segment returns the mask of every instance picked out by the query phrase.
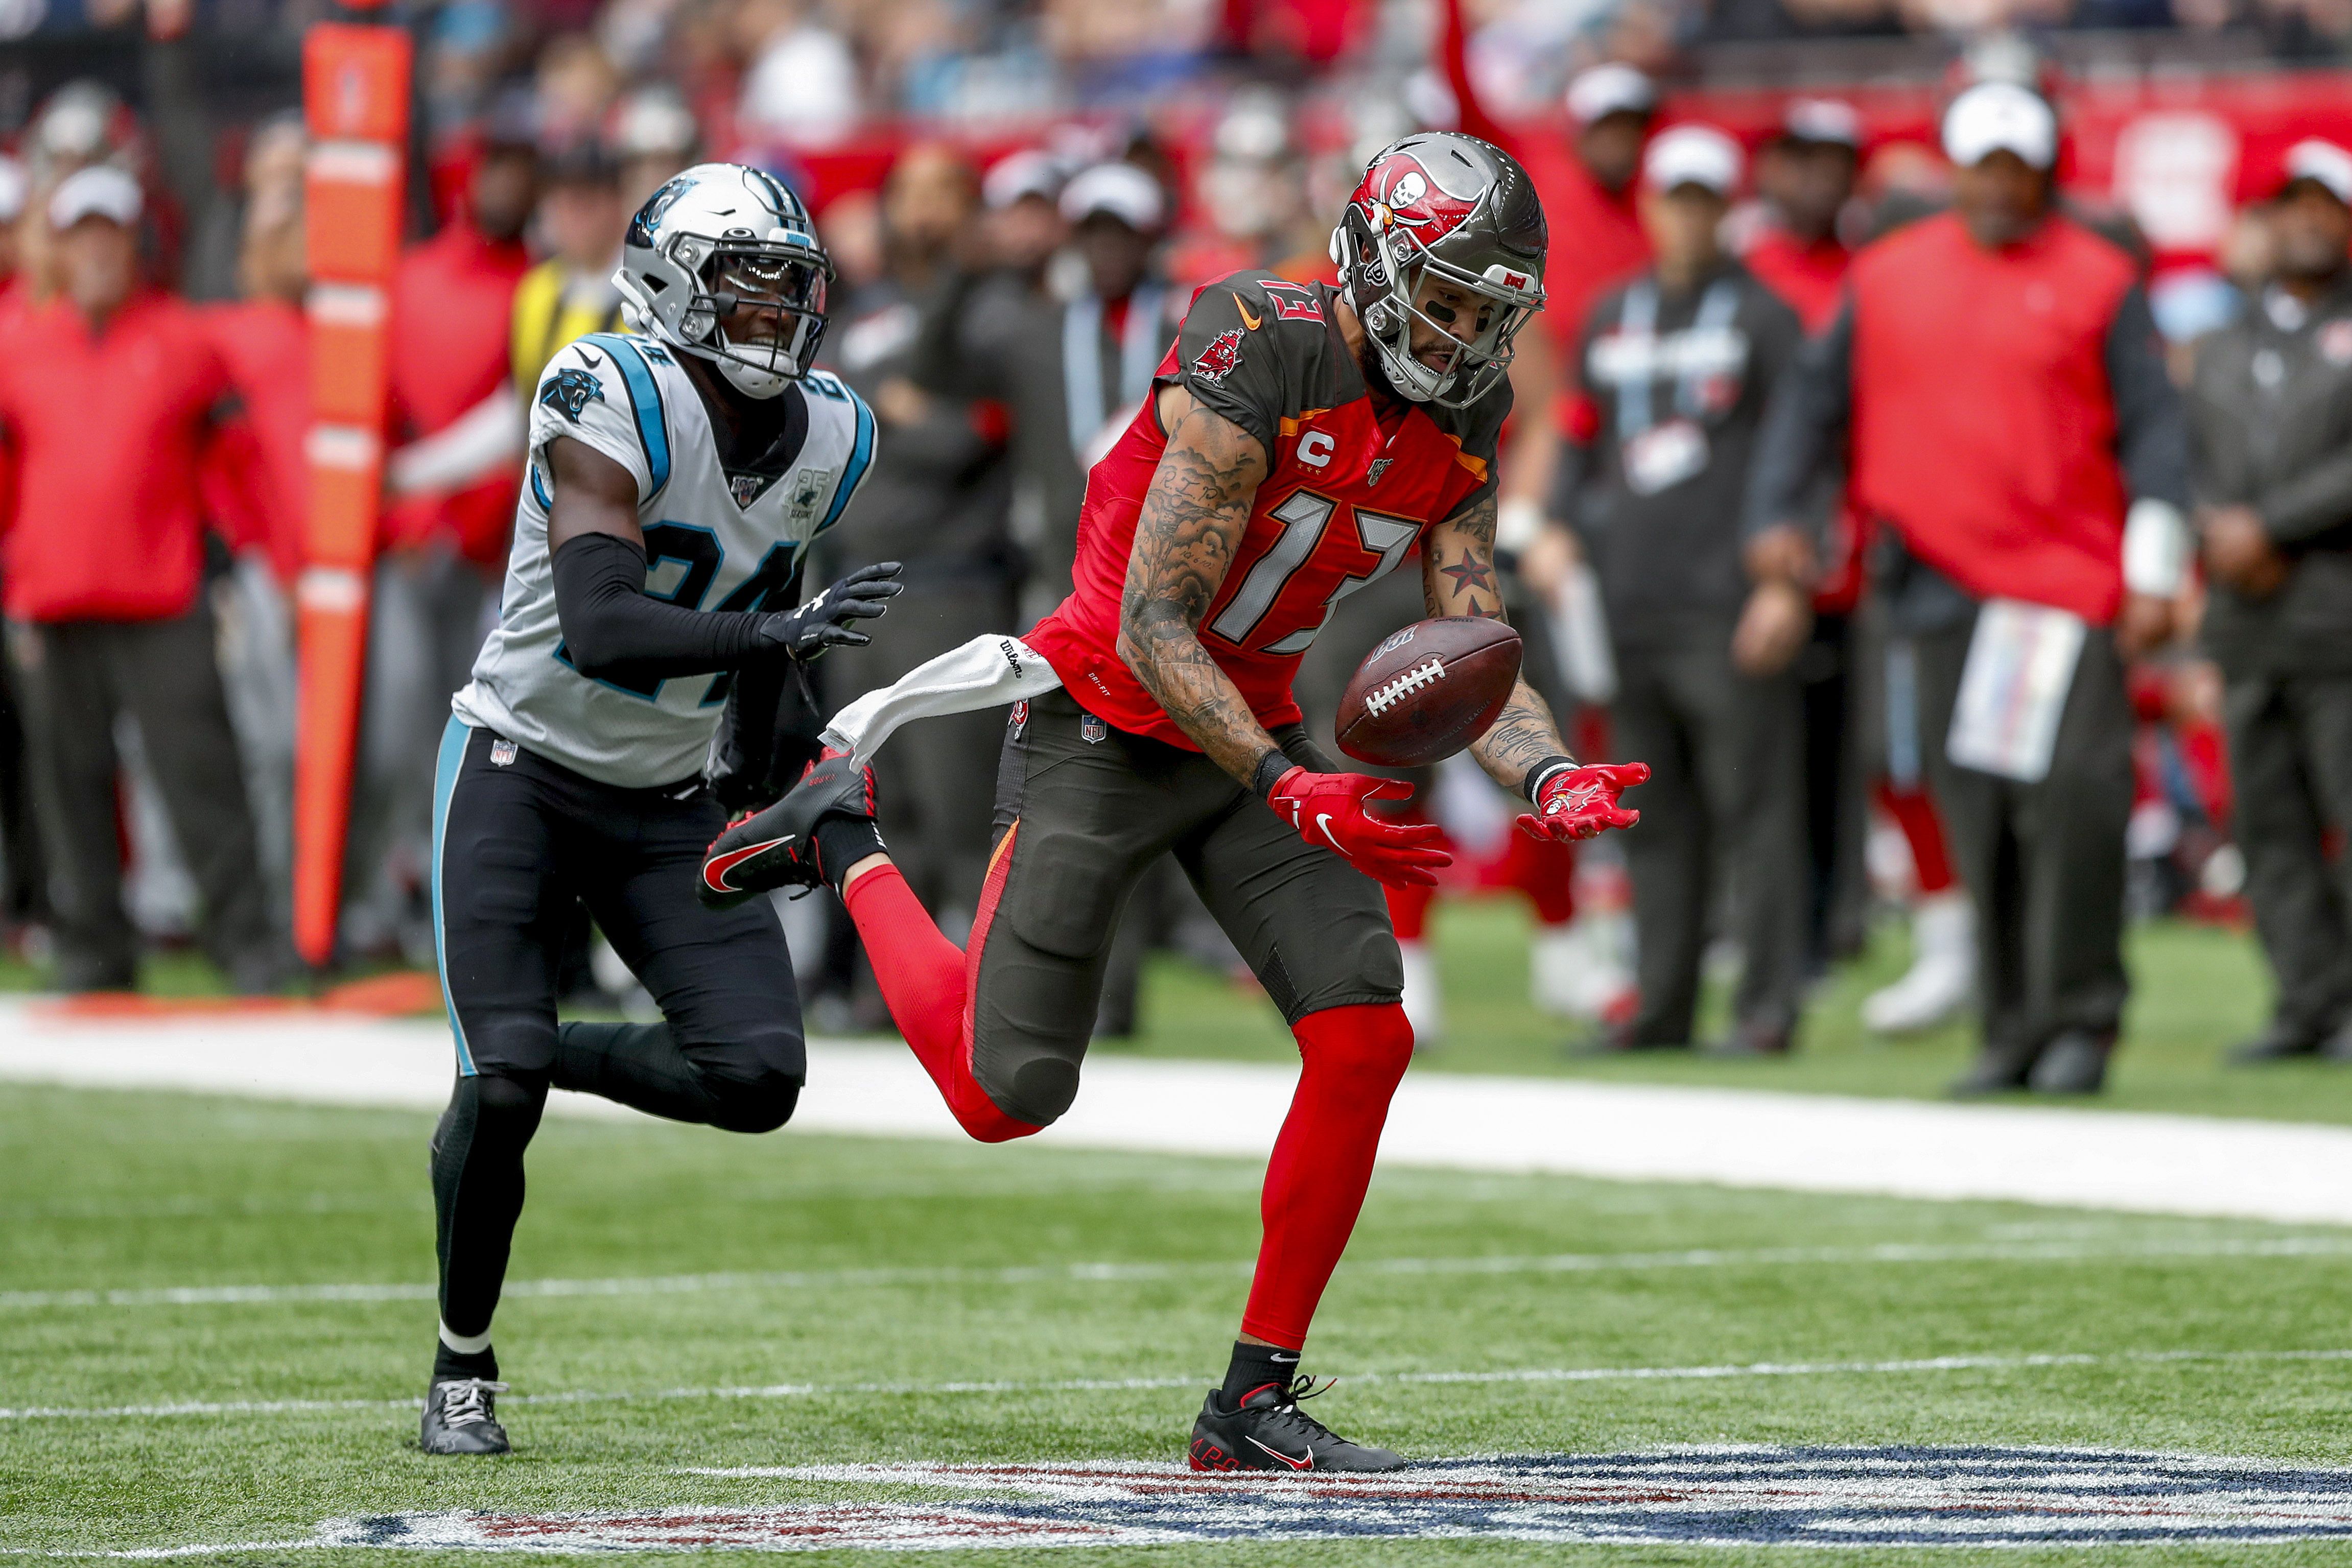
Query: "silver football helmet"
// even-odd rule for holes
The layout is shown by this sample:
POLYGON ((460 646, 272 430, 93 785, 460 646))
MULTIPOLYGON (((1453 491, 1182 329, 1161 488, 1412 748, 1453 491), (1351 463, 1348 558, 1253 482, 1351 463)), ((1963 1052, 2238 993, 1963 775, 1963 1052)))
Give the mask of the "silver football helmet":
POLYGON ((688 168, 658 188, 632 218, 614 279, 633 324, 677 350, 709 361, 737 390, 753 398, 773 398, 809 371, 826 328, 827 290, 835 272, 801 200, 763 170, 715 162, 688 168))
POLYGON ((1374 155, 1331 237, 1331 259, 1394 391, 1411 401, 1463 408, 1488 392, 1507 373, 1517 333, 1545 303, 1542 277, 1549 246, 1545 215, 1528 176, 1514 158, 1487 143, 1457 132, 1429 132, 1405 138, 1374 155), (1463 342, 1449 329, 1458 314, 1451 308, 1416 303, 1422 283, 1432 276, 1478 301, 1475 336, 1463 342), (1412 351, 1412 329, 1417 321, 1447 349, 1444 364, 1427 364, 1412 351))

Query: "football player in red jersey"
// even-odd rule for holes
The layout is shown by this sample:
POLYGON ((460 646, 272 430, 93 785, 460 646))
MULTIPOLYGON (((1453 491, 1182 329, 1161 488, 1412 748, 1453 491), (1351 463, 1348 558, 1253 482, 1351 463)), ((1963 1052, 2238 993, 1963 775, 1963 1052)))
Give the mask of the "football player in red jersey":
MULTIPOLYGON (((1364 1197, 1389 1101, 1412 1054, 1398 952, 1379 884, 1428 883, 1445 860, 1432 827, 1382 820, 1367 804, 1402 786, 1336 769, 1307 738, 1291 676, 1336 601, 1399 564, 1419 540, 1430 614, 1502 616, 1493 555, 1496 443, 1511 398, 1506 375, 1514 336, 1541 305, 1546 223, 1524 170, 1490 144, 1452 132, 1409 137, 1373 159, 1333 238, 1339 287, 1245 271, 1202 289, 1157 378, 1155 397, 1091 475, 1070 598, 1022 639, 989 639, 941 660, 937 685, 964 708, 1017 696, 1000 773, 999 834, 967 952, 947 942, 887 857, 874 824, 867 740, 833 747, 774 807, 731 825, 705 862, 705 898, 720 904, 786 883, 830 883, 845 898, 898 1024, 962 1126, 982 1142, 1023 1137, 1055 1121, 1074 1101, 1112 933, 1129 889, 1159 853, 1172 852, 1294 1030, 1305 1068, 1266 1173, 1259 1261, 1225 1384, 1208 1395, 1190 1448, 1193 1468, 1380 1470, 1403 1463, 1394 1453, 1342 1440, 1300 1410, 1299 1347, 1364 1197)), ((1646 768, 1582 768, 1570 758, 1540 698, 1523 682, 1473 753, 1496 779, 1528 795, 1523 829, 1553 839, 1581 838, 1639 820, 1616 799, 1646 768)), ((925 674, 851 706, 898 703, 925 674)))

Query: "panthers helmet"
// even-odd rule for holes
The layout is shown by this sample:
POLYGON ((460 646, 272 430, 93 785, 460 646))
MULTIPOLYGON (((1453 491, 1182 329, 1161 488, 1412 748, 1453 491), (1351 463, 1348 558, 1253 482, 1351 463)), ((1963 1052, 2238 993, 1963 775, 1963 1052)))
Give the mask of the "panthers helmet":
POLYGON ((632 324, 678 351, 710 361, 736 389, 754 398, 772 398, 810 369, 825 329, 827 290, 835 272, 802 202, 784 184, 761 169, 714 162, 690 167, 659 187, 630 220, 614 280, 632 324), (747 304, 771 319, 772 333, 742 342, 730 338, 728 318, 747 304))
POLYGON ((1332 236, 1331 253, 1347 292, 1395 391, 1408 399, 1459 409, 1479 399, 1507 373, 1516 335, 1544 304, 1542 277, 1549 240, 1543 210, 1525 170, 1507 153, 1478 139, 1453 131, 1408 136, 1372 157, 1332 236), (1433 275, 1484 299, 1475 338, 1466 343, 1454 337, 1415 300, 1424 280, 1433 275), (1435 368, 1412 354, 1412 330, 1418 320, 1453 347, 1447 363, 1435 368))

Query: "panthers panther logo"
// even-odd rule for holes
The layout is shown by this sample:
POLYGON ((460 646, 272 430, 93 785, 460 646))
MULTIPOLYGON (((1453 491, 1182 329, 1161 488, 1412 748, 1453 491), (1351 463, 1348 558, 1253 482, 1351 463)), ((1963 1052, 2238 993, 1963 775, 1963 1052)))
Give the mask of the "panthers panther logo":
POLYGON ((597 377, 585 370, 567 368, 560 371, 542 389, 538 402, 561 413, 572 423, 577 424, 589 401, 602 401, 601 383, 597 377))

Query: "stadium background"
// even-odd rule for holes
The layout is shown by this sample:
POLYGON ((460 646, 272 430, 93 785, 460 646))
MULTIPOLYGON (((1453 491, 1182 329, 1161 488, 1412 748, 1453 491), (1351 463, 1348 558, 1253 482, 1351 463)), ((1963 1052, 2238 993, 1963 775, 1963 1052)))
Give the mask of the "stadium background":
MULTIPOLYGON (((1216 1344, 1256 1176, 1248 1161, 1049 1148, 1010 1153, 793 1131, 754 1148, 662 1125, 563 1122, 533 1156, 534 1208, 517 1256, 516 1333, 541 1345, 517 1407, 548 1464, 452 1484, 399 1450, 431 1251, 421 1154, 430 1118, 398 1107, 305 1107, 267 1082, 180 1094, 170 1070, 126 1069, 106 1091, 110 1034, 68 1067, 23 1040, 119 1025, 232 1060, 248 1030, 310 1027, 355 1051, 338 1020, 417 1012, 415 846, 353 866, 335 967, 278 996, 226 1002, 227 977, 192 946, 197 902, 135 752, 121 796, 143 996, 10 1005, 0 1092, 0 1314, 8 1551, 281 1542, 323 1519, 425 1508, 559 1510, 834 1498, 819 1484, 678 1476, 677 1469, 830 1461, 1165 1457, 1175 1394, 1060 1386, 1170 1378, 1216 1344)), ((1318 1353, 1357 1384, 1369 1433, 1427 1454, 1632 1448, 1703 1442, 2078 1444, 2341 1462, 2343 1232, 2263 1203, 2193 1218, 2069 1198, 1932 1202, 1547 1175, 1471 1175, 1437 1162, 1382 1175, 1318 1353), (1706 1368, 1926 1365, 1938 1370, 1737 1375, 1706 1368), (1728 1260, 1670 1273, 1636 1260, 1672 1252, 1728 1260)), ((1368 141, 1456 117, 1444 8, 1417 4, 968 5, 625 0, 527 7, 472 0, 358 16, 263 0, 96 5, 0 3, 0 138, 25 171, 17 254, 38 255, 39 194, 78 162, 119 162, 148 192, 147 252, 159 277, 197 301, 237 298, 241 245, 288 172, 251 155, 300 96, 304 29, 323 19, 395 23, 415 39, 403 225, 419 244, 458 216, 484 149, 522 124, 551 164, 647 103, 685 110, 703 152, 766 163, 806 191, 853 274, 884 272, 872 195, 907 150, 947 142, 980 174, 1030 148, 1074 168, 1124 156, 1161 179, 1173 214, 1157 259, 1175 290, 1314 241, 1368 141), (1234 173, 1309 194, 1286 230, 1231 233, 1234 173)), ((1467 5, 1464 65, 1486 109, 1561 164, 1571 135, 1560 97, 1578 70, 1624 60, 1662 82, 1664 122, 1706 121, 1760 148, 1794 97, 1834 97, 1862 115, 1864 194, 1935 190, 1937 108, 1971 74, 2012 70, 2048 85, 2063 112, 2063 183, 2082 210, 2130 219, 2146 240, 2159 323, 2187 339, 2227 318, 2250 281, 2245 209, 2276 187, 2287 147, 2313 135, 2352 145, 2352 9, 2305 4, 1543 4, 1467 5)), ((2335 1063, 2229 1071, 2221 1053, 2267 1016, 2269 978, 2246 927, 2211 673, 2189 644, 2140 672, 2132 1012, 2106 1103, 2113 1111, 2342 1124, 2352 1108, 2335 1063)), ((1415 1070, 1728 1089, 1766 1141, 1781 1092, 1900 1100, 1935 1095, 1969 1051, 1964 1021, 1891 1041, 1861 1026, 1861 998, 1904 970, 1907 853, 1877 821, 1867 940, 1811 990, 1803 1048, 1789 1061, 1595 1060, 1563 1051, 1578 1029, 1528 1002, 1528 913, 1475 857, 1432 930, 1451 1009, 1445 1048, 1415 1070)), ((1147 966, 1134 1038, 1101 1046, 1143 1061, 1286 1061, 1279 1020, 1176 912, 1147 966)), ((300 526, 223 516, 207 580, 234 638, 239 573, 295 602, 300 526)), ((855 1033, 874 1020, 841 936, 794 906, 796 956, 817 984, 817 1032, 855 1033)), ((281 814, 253 783, 278 919, 291 917, 292 690, 279 687, 281 814)), ((53 984, 39 901, 16 870, 6 984, 53 984)), ((1622 881, 1604 853, 1578 872, 1587 910, 1621 909, 1622 881)), ((581 1006, 626 1009, 627 984, 583 952, 581 1006)), ((2240 1548, 2245 1560, 2302 1561, 2293 1548, 2240 1548)))

